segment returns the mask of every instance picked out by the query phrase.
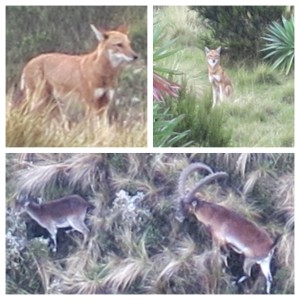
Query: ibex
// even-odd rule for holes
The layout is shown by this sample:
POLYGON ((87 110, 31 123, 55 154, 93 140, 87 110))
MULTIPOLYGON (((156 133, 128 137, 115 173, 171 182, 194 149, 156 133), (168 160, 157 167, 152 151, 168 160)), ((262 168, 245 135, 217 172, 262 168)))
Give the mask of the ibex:
POLYGON ((266 280, 266 291, 269 295, 271 289, 272 277, 270 269, 270 263, 273 255, 277 240, 273 241, 265 230, 232 210, 220 205, 205 201, 194 196, 196 191, 206 184, 220 178, 227 178, 228 174, 224 172, 213 173, 211 168, 201 163, 193 163, 184 169, 181 174, 179 179, 178 186, 180 198, 180 211, 184 216, 189 213, 194 214, 196 218, 210 229, 213 240, 219 247, 227 247, 244 256, 243 270, 245 275, 238 279, 238 283, 243 282, 246 278, 251 277, 251 270, 254 265, 258 264, 266 280), (185 186, 187 177, 193 172, 200 169, 204 169, 211 173, 199 181, 192 190, 185 194, 185 186))
POLYGON ((57 246, 57 242, 56 237, 58 228, 63 228, 70 227, 82 233, 84 237, 84 245, 86 242, 88 237, 89 231, 88 227, 85 225, 84 221, 88 209, 92 207, 88 202, 78 195, 71 195, 45 203, 39 204, 33 202, 32 196, 26 196, 20 195, 16 200, 16 212, 19 214, 25 211, 28 215, 49 232, 54 244, 53 251, 56 252, 57 246))
POLYGON ((128 30, 126 26, 121 26, 114 30, 109 31, 99 30, 93 25, 90 25, 99 42, 97 47, 93 52, 83 55, 70 55, 59 53, 54 53, 42 54, 29 61, 23 70, 21 78, 20 89, 15 94, 12 105, 14 107, 19 106, 23 103, 26 112, 40 112, 44 111, 46 107, 51 107, 51 117, 59 115, 60 111, 64 111, 71 103, 76 101, 83 103, 87 108, 86 113, 94 112, 97 114, 101 113, 112 99, 116 88, 119 74, 125 64, 136 60, 138 57, 131 47, 128 35, 128 30))

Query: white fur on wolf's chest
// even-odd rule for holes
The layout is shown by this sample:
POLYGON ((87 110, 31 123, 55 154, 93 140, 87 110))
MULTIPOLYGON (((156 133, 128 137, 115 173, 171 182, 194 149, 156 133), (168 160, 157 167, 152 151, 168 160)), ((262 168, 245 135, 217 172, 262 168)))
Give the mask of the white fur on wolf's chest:
POLYGON ((95 88, 94 95, 94 99, 98 99, 105 95, 106 93, 108 96, 109 100, 111 100, 113 98, 114 94, 114 89, 102 88, 97 88, 96 90, 95 88))
POLYGON ((219 75, 213 75, 209 74, 209 80, 211 83, 215 81, 220 82, 221 80, 221 76, 219 75))

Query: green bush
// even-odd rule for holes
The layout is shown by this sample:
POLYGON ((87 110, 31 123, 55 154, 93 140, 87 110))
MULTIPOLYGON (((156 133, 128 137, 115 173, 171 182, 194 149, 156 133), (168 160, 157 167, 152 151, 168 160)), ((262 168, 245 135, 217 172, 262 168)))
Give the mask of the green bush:
POLYGON ((212 48, 219 46, 230 48, 230 57, 233 59, 249 59, 257 57, 262 46, 263 41, 260 38, 263 34, 267 25, 274 21, 280 20, 285 8, 284 6, 204 6, 193 6, 192 9, 196 10, 200 16, 202 18, 207 21, 207 23, 211 31, 210 41, 206 40, 207 46, 212 48))
POLYGON ((171 108, 169 112, 173 117, 178 116, 184 116, 180 122, 175 126, 174 131, 180 133, 189 131, 189 133, 174 144, 174 146, 180 147, 187 144, 198 147, 224 147, 229 146, 231 135, 229 131, 224 128, 224 115, 221 109, 211 109, 211 101, 207 98, 198 99, 191 93, 188 94, 183 90, 180 95, 178 101, 168 101, 167 105, 171 108))

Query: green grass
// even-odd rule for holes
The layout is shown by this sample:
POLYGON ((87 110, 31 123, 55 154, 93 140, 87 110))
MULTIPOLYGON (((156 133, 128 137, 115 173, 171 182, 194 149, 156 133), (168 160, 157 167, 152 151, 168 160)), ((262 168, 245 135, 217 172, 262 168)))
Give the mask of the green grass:
MULTIPOLYGON (((253 66, 246 65, 242 62, 237 62, 233 65, 227 63, 226 55, 223 55, 222 65, 231 79, 234 89, 234 94, 233 98, 221 103, 218 108, 223 112, 224 119, 223 128, 232 133, 230 143, 226 146, 237 147, 293 147, 294 143, 294 79, 293 75, 285 76, 263 62, 253 62, 253 66)), ((189 31, 185 28, 186 32, 184 36, 178 36, 177 42, 173 47, 181 47, 181 51, 175 54, 176 55, 159 62, 164 67, 176 66, 177 70, 183 72, 183 76, 177 76, 175 80, 179 83, 184 82, 187 88, 186 93, 192 93, 197 96, 197 101, 201 102, 208 98, 212 99, 212 95, 211 86, 207 77, 207 65, 205 56, 203 43, 199 37, 208 34, 203 25, 198 34, 194 32, 194 26, 191 26, 189 31), (185 39, 189 38, 188 43, 185 39)), ((164 11, 172 10, 171 8, 167 7, 158 12, 158 20, 160 12, 165 18, 170 14, 164 11)), ((177 15, 179 23, 187 17, 187 11, 181 8, 182 18, 177 15)), ((169 30, 166 30, 166 39, 172 36, 172 32, 168 34, 169 30)), ((164 24, 168 24, 168 20, 164 20, 164 24)), ((185 128, 182 130, 187 130, 192 128, 185 128)), ((172 19, 170 15, 170 21, 172 24, 172 19)), ((226 54, 230 56, 230 52, 226 54)))
POLYGON ((265 147, 292 147, 294 144, 294 79, 282 77, 266 65, 259 65, 251 70, 244 68, 233 69, 229 72, 234 86, 235 93, 233 99, 222 105, 224 112, 228 117, 225 125, 232 129, 232 146, 265 147))

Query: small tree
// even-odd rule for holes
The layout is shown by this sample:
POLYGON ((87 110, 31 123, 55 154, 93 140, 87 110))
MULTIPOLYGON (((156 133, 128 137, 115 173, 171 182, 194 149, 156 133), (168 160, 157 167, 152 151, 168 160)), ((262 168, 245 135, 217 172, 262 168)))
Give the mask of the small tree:
POLYGON ((193 6, 192 9, 196 10, 201 18, 205 20, 211 30, 211 40, 206 42, 208 47, 215 47, 220 46, 230 48, 231 52, 230 56, 232 59, 241 58, 245 59, 256 58, 262 46, 262 41, 260 38, 263 34, 267 25, 280 19, 283 13, 285 6, 202 6, 193 6))

